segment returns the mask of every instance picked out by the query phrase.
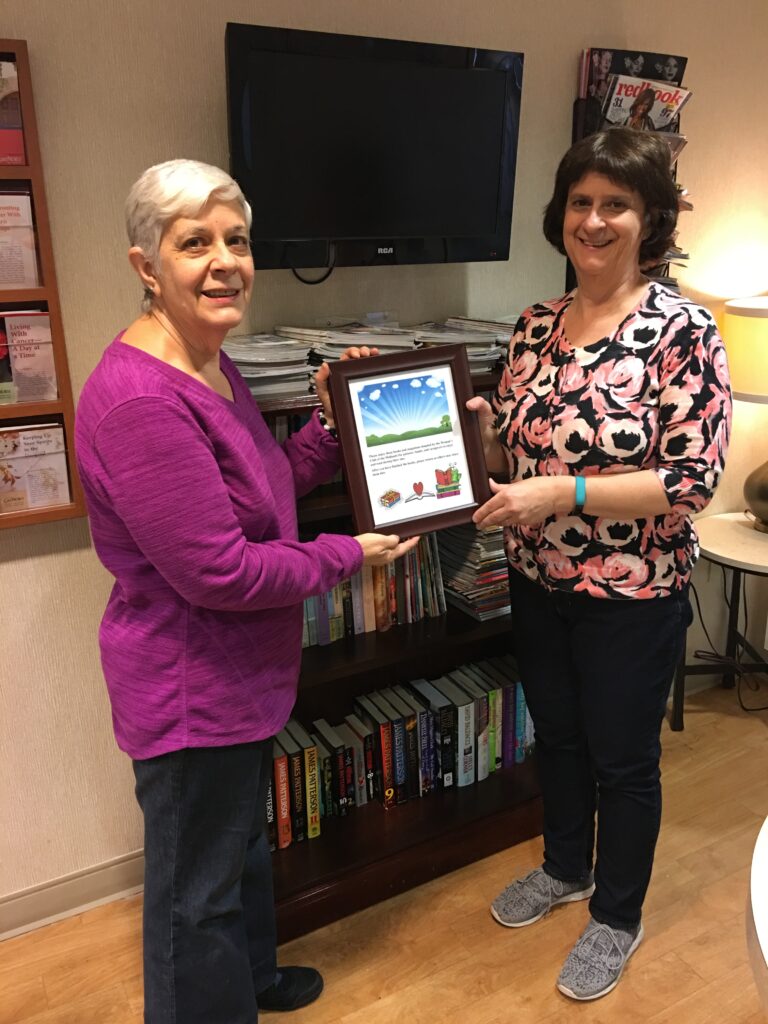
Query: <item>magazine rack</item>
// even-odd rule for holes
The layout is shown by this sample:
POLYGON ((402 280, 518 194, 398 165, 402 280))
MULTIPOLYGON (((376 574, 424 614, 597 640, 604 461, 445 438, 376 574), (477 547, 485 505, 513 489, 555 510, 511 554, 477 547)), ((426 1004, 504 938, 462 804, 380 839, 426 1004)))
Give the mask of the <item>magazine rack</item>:
POLYGON ((20 165, 0 165, 0 191, 12 184, 21 185, 29 191, 33 210, 40 286, 32 288, 0 288, 0 312, 21 310, 42 311, 49 313, 54 364, 58 387, 58 398, 52 401, 0 404, 0 427, 29 426, 36 424, 53 423, 63 426, 69 482, 70 503, 0 513, 0 528, 4 528, 85 516, 84 500, 75 467, 73 446, 74 424, 74 405, 68 368, 53 256, 51 237, 33 100, 27 46, 24 41, 0 39, 0 59, 14 61, 17 68, 20 106, 27 163, 20 165))
MULTIPOLYGON (((681 87, 688 57, 642 51, 617 49, 601 51, 595 48, 582 51, 579 79, 579 94, 573 103, 571 143, 574 143, 600 130, 604 126, 603 101, 588 93, 588 83, 592 81, 589 69, 593 54, 601 53, 607 56, 610 64, 604 67, 601 80, 610 82, 610 75, 616 74, 629 75, 640 80, 642 67, 646 69, 643 77, 658 81, 679 92, 687 92, 681 87), (675 77, 668 77, 663 81, 662 66, 669 69, 675 77), (628 70, 623 70, 615 65, 615 59, 622 60, 628 70), (633 71, 628 69, 635 61, 640 61, 633 71)), ((662 282, 666 278, 670 286, 677 288, 669 268, 669 258, 665 257, 654 269, 653 277, 662 282)), ((571 262, 566 260, 566 292, 576 287, 576 278, 571 262)), ((673 177, 677 176, 677 159, 685 139, 678 148, 673 146, 673 177)), ((681 196, 681 211, 692 207, 682 201, 683 192, 681 196)), ((687 258, 687 253, 676 256, 678 260, 687 258)), ((681 110, 687 97, 683 97, 680 103, 681 110)), ((667 139, 675 138, 674 134, 667 134, 667 139)), ((675 115, 678 121, 681 116, 679 112, 675 115)), ((662 132, 668 131, 668 126, 662 132)))

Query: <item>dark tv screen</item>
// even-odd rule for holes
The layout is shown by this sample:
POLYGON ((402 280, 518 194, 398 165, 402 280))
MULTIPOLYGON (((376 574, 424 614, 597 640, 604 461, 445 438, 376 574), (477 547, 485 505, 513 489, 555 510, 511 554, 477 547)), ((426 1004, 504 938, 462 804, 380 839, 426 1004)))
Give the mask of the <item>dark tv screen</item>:
POLYGON ((230 24, 226 27, 231 168, 253 208, 252 236, 256 266, 265 268, 504 259, 508 257, 523 61, 522 54, 230 24))

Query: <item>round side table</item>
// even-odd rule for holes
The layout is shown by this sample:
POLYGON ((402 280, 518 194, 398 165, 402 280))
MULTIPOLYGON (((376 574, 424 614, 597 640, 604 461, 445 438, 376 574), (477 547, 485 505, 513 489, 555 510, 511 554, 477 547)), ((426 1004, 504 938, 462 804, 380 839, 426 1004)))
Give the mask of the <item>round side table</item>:
MULTIPOLYGON (((695 521, 702 557, 713 563, 731 568, 730 605, 728 619, 725 656, 731 661, 744 650, 753 661, 743 664, 746 670, 756 672, 768 672, 768 663, 739 631, 738 626, 742 574, 768 576, 768 534, 757 531, 744 513, 726 513, 699 518, 695 521)), ((683 713, 685 678, 689 675, 713 674, 713 664, 685 664, 685 652, 676 672, 673 688, 672 710, 670 726, 673 731, 683 730, 683 713)), ((735 685, 734 671, 726 670, 723 674, 723 686, 731 687, 735 685)))

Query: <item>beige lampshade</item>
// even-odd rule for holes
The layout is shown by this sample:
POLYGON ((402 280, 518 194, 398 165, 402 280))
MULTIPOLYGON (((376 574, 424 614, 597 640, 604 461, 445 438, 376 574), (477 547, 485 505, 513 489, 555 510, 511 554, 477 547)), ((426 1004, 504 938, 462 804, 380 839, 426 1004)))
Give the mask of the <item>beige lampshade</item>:
POLYGON ((736 399, 768 403, 768 295, 749 298, 727 300, 724 305, 723 336, 727 353, 732 389, 736 399))

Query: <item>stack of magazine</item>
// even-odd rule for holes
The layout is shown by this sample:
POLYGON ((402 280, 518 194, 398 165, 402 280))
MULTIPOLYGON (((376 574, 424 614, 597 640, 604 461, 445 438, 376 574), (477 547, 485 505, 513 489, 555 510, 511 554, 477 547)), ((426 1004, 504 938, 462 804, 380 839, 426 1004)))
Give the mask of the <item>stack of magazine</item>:
POLYGON ((456 344, 463 344, 466 350, 471 374, 479 374, 491 372, 505 355, 511 330, 510 325, 505 325, 503 330, 485 331, 472 326, 462 318, 453 318, 443 323, 428 322, 415 327, 417 345, 422 346, 434 346, 456 344))
POLYGON ((482 621, 507 614, 510 610, 508 571, 503 541, 503 530, 499 527, 479 532, 473 523, 441 530, 437 534, 441 568, 446 601, 476 619, 482 621))
POLYGON ((311 371, 308 365, 309 349, 307 343, 267 334, 254 334, 230 337, 224 342, 223 350, 230 357, 245 380, 255 398, 309 394, 311 382, 311 371))
POLYGON ((316 366, 325 361, 331 362, 340 358, 346 349, 351 346, 366 346, 378 348, 380 355, 416 348, 414 331, 395 327, 373 327, 354 322, 343 327, 315 328, 281 325, 275 327, 275 334, 279 337, 303 343, 308 347, 310 364, 316 366))

